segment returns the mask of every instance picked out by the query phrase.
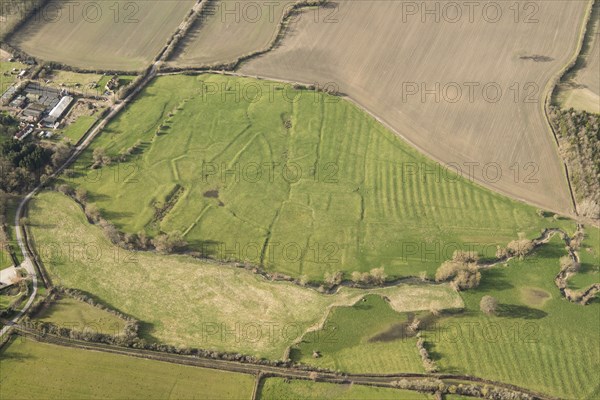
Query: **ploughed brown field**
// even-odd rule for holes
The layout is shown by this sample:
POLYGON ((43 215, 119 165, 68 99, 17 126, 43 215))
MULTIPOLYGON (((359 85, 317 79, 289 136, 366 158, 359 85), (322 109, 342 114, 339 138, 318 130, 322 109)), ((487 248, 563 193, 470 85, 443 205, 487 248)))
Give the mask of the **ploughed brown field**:
POLYGON ((245 74, 324 85, 330 82, 426 154, 495 190, 554 211, 570 214, 572 207, 566 177, 551 131, 544 114, 544 103, 556 77, 575 55, 586 13, 591 5, 588 1, 498 2, 491 6, 446 2, 428 2, 426 11, 422 2, 368 1, 352 1, 342 0, 322 9, 317 19, 309 8, 290 25, 285 37, 276 49, 243 65, 240 71, 245 74))
POLYGON ((240 57, 267 48, 278 32, 278 27, 284 13, 293 6, 299 0, 273 1, 253 1, 219 0, 208 3, 201 18, 197 19, 192 28, 182 42, 180 47, 172 58, 171 65, 179 67, 200 67, 233 62, 240 57))
POLYGON ((56 0, 51 0, 41 11, 33 16, 10 39, 11 44, 34 56, 47 61, 53 61, 81 68, 103 70, 140 70, 146 67, 160 51, 194 4, 195 0, 123 2, 96 2, 87 0, 79 2, 63 2, 56 0))

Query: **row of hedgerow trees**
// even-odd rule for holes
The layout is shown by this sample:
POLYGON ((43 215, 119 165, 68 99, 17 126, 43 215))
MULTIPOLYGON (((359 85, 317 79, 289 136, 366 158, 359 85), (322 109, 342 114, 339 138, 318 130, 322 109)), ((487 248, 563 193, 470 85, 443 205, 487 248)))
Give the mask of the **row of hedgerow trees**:
POLYGON ((565 110, 558 107, 550 107, 549 118, 558 138, 561 154, 569 166, 571 178, 576 194, 580 213, 585 216, 596 219, 600 218, 600 115, 572 109, 565 110))

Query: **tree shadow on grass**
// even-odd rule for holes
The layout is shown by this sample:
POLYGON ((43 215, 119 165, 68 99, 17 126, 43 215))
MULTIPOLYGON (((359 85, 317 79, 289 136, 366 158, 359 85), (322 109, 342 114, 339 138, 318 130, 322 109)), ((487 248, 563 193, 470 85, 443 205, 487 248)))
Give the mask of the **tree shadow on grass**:
POLYGON ((518 305, 504 304, 500 304, 497 309, 497 315, 501 317, 510 318, 535 319, 540 319, 545 317, 549 314, 541 310, 532 308, 526 306, 518 305))
POLYGON ((514 286, 506 279, 502 270, 494 268, 484 271, 478 290, 484 291, 491 290, 495 290, 499 291, 506 290, 514 288, 514 286))
POLYGON ((156 330, 154 324, 147 322, 143 321, 139 321, 139 326, 138 337, 145 340, 146 342, 153 343, 164 343, 160 340, 152 335, 156 330))

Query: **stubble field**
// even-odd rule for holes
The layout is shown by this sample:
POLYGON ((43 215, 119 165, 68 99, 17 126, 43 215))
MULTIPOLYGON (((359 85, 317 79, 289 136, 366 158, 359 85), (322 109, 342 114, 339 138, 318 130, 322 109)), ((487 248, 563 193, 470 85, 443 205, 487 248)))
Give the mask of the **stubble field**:
POLYGON ((173 33, 194 4, 194 0, 179 0, 176 7, 171 1, 151 1, 114 3, 87 1, 68 3, 53 0, 44 7, 43 11, 33 17, 9 39, 11 44, 35 57, 48 61, 53 61, 80 68, 128 71, 140 70, 148 65, 166 43, 168 37, 173 33))
POLYGON ((253 52, 265 49, 277 34, 277 28, 286 10, 293 6, 298 0, 271 2, 243 2, 232 0, 219 0, 209 3, 205 13, 197 21, 182 43, 170 64, 177 67, 198 67, 216 64, 226 64, 234 61, 238 58, 253 52))

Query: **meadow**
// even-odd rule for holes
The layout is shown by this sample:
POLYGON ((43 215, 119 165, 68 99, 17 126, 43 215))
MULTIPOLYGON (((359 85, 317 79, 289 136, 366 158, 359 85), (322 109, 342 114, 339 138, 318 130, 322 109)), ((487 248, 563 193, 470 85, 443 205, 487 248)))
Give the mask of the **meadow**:
POLYGON ((53 0, 45 6, 44 11, 31 18, 9 39, 11 44, 33 56, 44 60, 57 62, 76 67, 94 70, 109 70, 132 71, 144 69, 161 50, 195 2, 194 0, 180 0, 176 8, 167 2, 153 1, 122 3, 99 3, 87 0, 70 6, 58 0, 53 0))
POLYGON ((410 11, 405 2, 344 0, 323 11, 316 22, 310 9, 296 19, 277 48, 241 66, 239 73, 323 85, 330 84, 371 112, 426 155, 445 164, 456 163, 465 171, 472 162, 474 176, 484 185, 498 191, 562 213, 573 213, 566 179, 551 131, 546 120, 543 105, 553 80, 575 55, 584 16, 591 3, 587 1, 574 2, 566 1, 515 3, 518 10, 511 10, 508 3, 498 3, 495 16, 486 15, 480 3, 471 18, 466 6, 450 2, 435 2, 436 12, 426 13, 426 3, 414 4, 410 11))
POLYGON ((19 62, 13 62, 3 61, 0 64, 0 94, 3 94, 17 79, 17 73, 11 73, 14 67, 20 70, 26 66, 19 62))
POLYGON ((35 198, 29 207, 30 229, 36 250, 55 284, 87 292, 106 305, 141 321, 141 336, 150 341, 159 341, 174 345, 243 353, 275 359, 281 359, 287 348, 310 328, 318 326, 325 316, 328 308, 339 305, 353 305, 369 292, 388 297, 394 310, 399 312, 463 307, 459 295, 447 285, 432 286, 411 284, 367 290, 343 288, 333 295, 326 295, 314 290, 286 282, 269 281, 257 274, 236 267, 199 261, 187 256, 161 255, 155 253, 126 251, 110 243, 100 228, 89 224, 79 206, 69 198, 57 192, 44 192, 35 198))
POLYGON ((252 392, 254 376, 179 365, 113 354, 82 350, 41 343, 17 337, 0 351, 0 398, 23 399, 57 398, 66 399, 122 399, 125 394, 128 398, 149 399, 183 398, 242 399, 248 399, 252 392))
POLYGON ((292 347, 290 355, 293 360, 327 369, 357 373, 425 372, 416 345, 416 338, 408 332, 408 317, 406 313, 397 313, 381 296, 370 295, 353 305, 332 308, 321 329, 307 333, 298 345, 292 347), (313 358, 313 352, 318 352, 319 358, 313 358))
POLYGON ((213 258, 246 261, 269 270, 320 281, 326 271, 366 271, 382 265, 389 276, 415 276, 424 271, 431 273, 457 249, 478 251, 485 257, 494 257, 497 245, 504 245, 522 232, 533 238, 546 226, 559 226, 573 232, 574 224, 567 220, 539 216, 534 208, 486 190, 470 180, 425 158, 356 106, 337 97, 309 90, 297 90, 283 84, 217 75, 169 76, 158 78, 142 92, 139 99, 108 125, 74 167, 76 177, 67 181, 88 191, 89 202, 98 205, 102 215, 126 233, 144 232, 152 237, 162 232, 180 231, 191 248, 213 258), (91 169, 94 150, 100 148, 116 162, 98 169, 91 169))
POLYGON ((81 115, 74 121, 64 128, 58 132, 69 142, 75 145, 96 122, 97 120, 96 116, 89 115, 81 115))
POLYGON ((433 397, 428 395, 416 392, 388 388, 384 388, 354 385, 344 385, 321 382, 316 382, 300 380, 293 380, 287 381, 281 378, 268 378, 261 383, 261 385, 258 398, 262 400, 275 400, 285 398, 292 398, 296 400, 324 399, 339 400, 363 399, 378 400, 396 399, 409 400, 421 400, 432 399, 433 397))
POLYGON ((125 321, 106 311, 90 305, 84 302, 68 297, 62 297, 54 302, 35 316, 35 319, 42 322, 51 323, 58 326, 80 331, 90 331, 113 335, 117 335, 121 333, 125 325, 125 321))
MULTIPOLYGON (((466 291, 461 294, 465 302, 465 311, 459 314, 447 315, 439 320, 425 332, 426 343, 441 372, 462 373, 518 385, 562 398, 575 399, 595 399, 599 396, 600 381, 597 372, 600 367, 600 330, 600 302, 597 298, 586 306, 568 302, 561 295, 553 281, 559 269, 559 258, 565 254, 564 243, 556 236, 549 244, 539 248, 534 254, 522 260, 512 260, 506 265, 482 271, 482 283, 477 289, 466 291), (497 314, 489 317, 480 311, 479 302, 484 295, 494 296, 499 302, 497 314)), ((583 247, 591 247, 597 256, 600 247, 597 228, 586 240, 583 247)))

